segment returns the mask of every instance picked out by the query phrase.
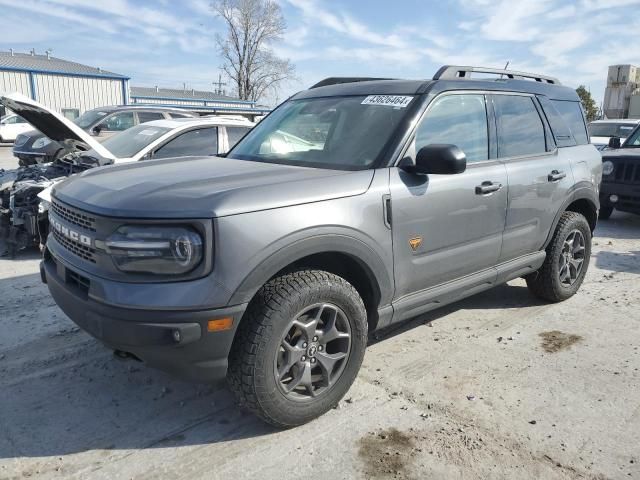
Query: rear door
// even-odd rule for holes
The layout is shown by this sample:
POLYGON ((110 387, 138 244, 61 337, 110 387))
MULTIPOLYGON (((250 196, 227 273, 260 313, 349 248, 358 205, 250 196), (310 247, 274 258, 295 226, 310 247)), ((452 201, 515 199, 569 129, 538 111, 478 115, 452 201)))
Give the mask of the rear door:
POLYGON ((421 148, 430 144, 455 144, 465 152, 468 166, 464 173, 448 175, 423 175, 413 174, 397 167, 390 170, 390 186, 396 292, 396 300, 412 302, 410 295, 480 271, 488 271, 488 281, 492 281, 491 267, 497 262, 500 252, 507 205, 507 177, 504 165, 493 157, 490 146, 494 130, 488 119, 486 104, 487 97, 481 93, 457 93, 451 92, 440 96, 432 101, 417 128, 415 138, 407 156, 412 156, 421 148))
POLYGON ((546 119, 538 101, 533 95, 511 93, 491 95, 496 120, 498 156, 505 164, 509 180, 508 205, 500 262, 508 261, 539 250, 543 247, 554 220, 556 214, 563 204, 573 183, 573 177, 567 151, 561 152, 557 148, 546 119))

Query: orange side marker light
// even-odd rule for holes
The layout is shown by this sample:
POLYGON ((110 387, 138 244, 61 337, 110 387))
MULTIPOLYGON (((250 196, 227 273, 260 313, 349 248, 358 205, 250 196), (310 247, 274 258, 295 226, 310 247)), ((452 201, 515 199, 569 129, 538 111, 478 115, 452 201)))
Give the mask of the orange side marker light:
POLYGON ((210 320, 208 321, 207 328, 208 332, 212 332, 228 330, 232 328, 233 322, 233 317, 226 317, 220 319, 210 320))

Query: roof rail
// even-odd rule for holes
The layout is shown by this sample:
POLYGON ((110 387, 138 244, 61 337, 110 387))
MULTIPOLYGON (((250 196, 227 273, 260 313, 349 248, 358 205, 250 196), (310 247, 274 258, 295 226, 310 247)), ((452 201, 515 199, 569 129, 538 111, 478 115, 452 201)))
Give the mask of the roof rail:
POLYGON ((470 79, 472 73, 485 73, 497 75, 501 78, 504 76, 510 79, 531 79, 538 82, 557 85, 561 85, 560 81, 554 77, 516 71, 491 68, 467 66, 455 66, 445 65, 438 70, 432 80, 470 79))
POLYGON ((385 80, 392 80, 388 78, 360 77, 329 77, 313 85, 308 89, 313 89, 325 86, 340 84, 370 81, 385 80))

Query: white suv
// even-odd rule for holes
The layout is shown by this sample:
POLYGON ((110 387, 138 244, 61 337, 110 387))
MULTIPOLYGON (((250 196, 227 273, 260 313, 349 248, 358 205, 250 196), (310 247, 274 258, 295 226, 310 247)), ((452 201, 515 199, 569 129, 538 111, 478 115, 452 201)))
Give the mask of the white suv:
POLYGON ((9 114, 0 118, 0 143, 15 141, 17 135, 24 133, 33 129, 33 127, 24 119, 18 115, 14 114, 9 114))

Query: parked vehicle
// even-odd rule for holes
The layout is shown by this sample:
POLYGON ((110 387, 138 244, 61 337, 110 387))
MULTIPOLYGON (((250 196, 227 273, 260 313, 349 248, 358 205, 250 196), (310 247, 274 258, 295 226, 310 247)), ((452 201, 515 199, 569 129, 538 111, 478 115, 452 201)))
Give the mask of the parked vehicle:
POLYGON ((591 143, 595 145, 600 150, 602 150, 608 146, 610 138, 615 137, 619 137, 621 142, 624 142, 629 135, 640 122, 640 119, 618 119, 614 120, 597 120, 589 123, 588 128, 591 139, 591 143))
POLYGON ((609 219, 614 210, 640 214, 640 126, 639 124, 622 145, 618 138, 612 138, 609 144, 609 149, 602 152, 603 170, 603 175, 600 193, 601 209, 599 219, 609 219))
POLYGON ((50 138, 54 139, 64 145, 67 154, 51 163, 32 165, 9 171, 0 171, 0 238, 5 238, 9 254, 13 256, 19 250, 32 245, 42 244, 46 239, 49 227, 47 212, 51 187, 68 176, 96 167, 159 158, 214 155, 223 154, 242 136, 252 128, 253 123, 248 120, 210 117, 159 120, 132 127, 105 140, 101 143, 70 121, 44 106, 19 95, 8 95, 0 98, 0 102, 21 113, 50 138))
MULTIPOLYGON (((156 120, 176 118, 193 118, 198 116, 187 111, 173 108, 145 106, 129 106, 117 106, 103 107, 85 112, 73 121, 76 125, 101 142, 115 134, 137 125, 156 120)), ((32 126, 27 133, 20 134, 15 140, 12 154, 19 159, 19 165, 23 166, 51 162, 64 156, 70 151, 65 145, 55 141, 38 131, 34 131, 32 126)))
POLYGON ((14 114, 9 114, 0 118, 0 143, 10 143, 14 141, 18 135, 33 129, 28 122, 18 115, 14 114))
POLYGON ((502 70, 452 66, 442 68, 430 81, 346 79, 330 78, 290 98, 259 123, 224 157, 160 161, 99 169, 70 178, 53 187, 50 215, 52 226, 40 272, 56 302, 74 322, 113 349, 129 353, 153 366, 194 381, 212 382, 225 377, 242 404, 271 424, 284 428, 307 422, 334 407, 357 377, 369 333, 521 276, 535 295, 554 303, 574 296, 586 274, 597 217, 602 166, 600 154, 589 141, 578 94, 549 77, 502 70), (477 73, 496 76, 496 81, 472 78, 477 73))

